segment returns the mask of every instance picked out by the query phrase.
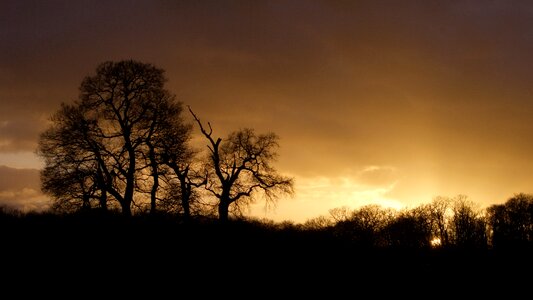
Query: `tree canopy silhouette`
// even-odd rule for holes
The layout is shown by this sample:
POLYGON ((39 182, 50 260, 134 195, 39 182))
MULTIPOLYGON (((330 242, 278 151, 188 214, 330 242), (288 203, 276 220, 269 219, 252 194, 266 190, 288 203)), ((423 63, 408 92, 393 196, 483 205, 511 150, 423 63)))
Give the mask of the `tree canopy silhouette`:
POLYGON ((181 103, 175 101, 173 95, 164 88, 165 79, 164 71, 152 65, 130 60, 116 62, 104 62, 97 67, 96 74, 87 77, 81 82, 79 99, 73 104, 63 104, 61 109, 53 116, 51 127, 41 135, 38 153, 45 159, 45 167, 42 173, 43 191, 54 197, 57 203, 66 203, 78 198, 82 200, 82 206, 90 206, 90 199, 96 197, 100 198, 100 207, 107 208, 107 195, 118 202, 124 215, 130 215, 135 193, 139 194, 139 198, 149 190, 151 207, 154 212, 157 198, 161 165, 169 162, 168 155, 163 157, 160 150, 169 150, 162 146, 161 140, 172 146, 172 162, 184 161, 190 157, 186 144, 190 134, 190 127, 183 123, 180 117, 181 103))
POLYGON ((533 195, 521 193, 513 196, 504 204, 499 204, 493 205, 487 209, 488 213, 488 222, 492 229, 492 243, 494 247, 502 248, 529 247, 533 247, 533 195))

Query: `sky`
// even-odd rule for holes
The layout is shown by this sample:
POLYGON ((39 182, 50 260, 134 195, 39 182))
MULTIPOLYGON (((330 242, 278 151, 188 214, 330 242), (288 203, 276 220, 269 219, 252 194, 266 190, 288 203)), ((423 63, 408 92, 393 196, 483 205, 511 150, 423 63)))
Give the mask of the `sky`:
POLYGON ((153 64, 166 70, 167 88, 205 120, 212 123, 215 135, 223 137, 233 130, 251 126, 259 133, 273 131, 281 137, 277 170, 295 178, 296 195, 279 199, 275 208, 266 209, 261 202, 251 208, 250 215, 278 220, 301 221, 327 213, 330 208, 345 206, 355 208, 370 203, 396 208, 411 207, 431 201, 435 196, 452 196, 463 194, 482 206, 501 203, 517 192, 533 193, 533 4, 529 1, 169 1, 22 1, 0 0, 0 203, 26 209, 43 209, 50 201, 40 193, 38 171, 42 164, 34 154, 39 133, 46 128, 48 119, 61 103, 76 100, 81 79, 93 73, 100 62, 133 59, 153 64))

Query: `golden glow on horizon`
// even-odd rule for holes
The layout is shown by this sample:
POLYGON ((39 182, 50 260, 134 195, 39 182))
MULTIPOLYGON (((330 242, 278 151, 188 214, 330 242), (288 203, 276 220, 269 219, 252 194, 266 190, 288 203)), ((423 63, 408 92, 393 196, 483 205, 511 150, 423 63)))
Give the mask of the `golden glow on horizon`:
POLYGON ((8 201, 3 200, 5 199, 9 199, 12 201, 17 201, 17 205, 14 207, 23 211, 41 211, 48 208, 50 203, 50 199, 39 191, 31 188, 24 188, 21 190, 10 190, 0 191, 0 205, 9 205, 8 201))
MULTIPOLYGON (((274 220, 279 221, 290 219, 297 222, 303 222, 308 219, 322 215, 328 215, 329 209, 341 207, 346 207, 353 209, 366 205, 375 204, 390 208, 397 209, 405 208, 406 204, 388 195, 395 187, 398 183, 398 181, 387 182, 380 185, 363 184, 360 176, 355 176, 351 177, 346 175, 345 176, 333 177, 317 176, 313 177, 293 176, 295 179, 295 188, 296 194, 293 199, 280 199, 273 210, 271 209, 265 211, 264 203, 256 203, 252 208, 252 216, 270 218, 274 220)), ((376 168, 371 168, 370 170, 378 170, 376 168)))

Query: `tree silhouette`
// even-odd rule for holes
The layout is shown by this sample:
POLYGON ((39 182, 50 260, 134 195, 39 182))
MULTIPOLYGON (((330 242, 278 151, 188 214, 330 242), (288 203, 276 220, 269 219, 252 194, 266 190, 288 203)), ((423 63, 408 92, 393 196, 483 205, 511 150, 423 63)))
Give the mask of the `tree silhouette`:
POLYGON ((55 199, 52 208, 61 211, 75 211, 81 208, 86 209, 92 207, 91 200, 98 199, 100 209, 107 210, 107 196, 103 176, 97 160, 98 153, 94 152, 93 143, 88 137, 91 131, 92 124, 86 121, 83 116, 83 110, 78 106, 62 104, 61 108, 52 118, 52 126, 41 134, 37 153, 45 160, 45 166, 41 172, 42 191, 55 199))
POLYGON ((384 231, 385 231, 389 246, 399 248, 426 248, 430 247, 432 236, 432 231, 430 217, 427 210, 422 206, 416 208, 402 211, 391 220, 384 231))
POLYGON ((344 207, 339 207, 328 210, 331 217, 335 222, 339 222, 344 221, 350 218, 352 211, 346 206, 342 206, 344 207))
POLYGON ((359 247, 370 248, 377 246, 385 246, 386 242, 383 235, 383 231, 394 218, 394 212, 389 209, 385 209, 378 205, 366 205, 352 212, 349 218, 339 221, 334 228, 334 234, 338 237, 359 247))
POLYGON ((488 215, 488 221, 492 230, 492 245, 495 247, 521 247, 533 244, 533 195, 520 193, 514 196, 508 200, 505 204, 493 205, 487 209, 488 215))
POLYGON ((447 246, 450 244, 449 231, 449 222, 450 216, 453 212, 451 206, 452 208, 452 199, 445 197, 440 197, 440 196, 433 199, 431 203, 425 205, 424 208, 427 211, 429 216, 434 237, 439 240, 442 246, 447 246))
POLYGON ((334 225, 332 219, 325 216, 321 216, 317 217, 306 220, 304 224, 303 223, 303 228, 307 229, 308 230, 323 230, 327 229, 331 226, 334 225))
MULTIPOLYGON (((64 105, 52 121, 52 127, 41 136, 39 153, 45 158, 46 169, 59 168, 75 169, 71 166, 82 161, 87 174, 95 174, 86 178, 96 177, 92 181, 102 197, 109 194, 119 203, 124 215, 131 216, 131 208, 136 190, 145 191, 144 186, 149 185, 151 209, 155 211, 160 174, 160 164, 156 150, 156 143, 161 131, 171 122, 177 133, 185 136, 175 142, 185 142, 190 131, 185 126, 177 124, 181 119, 175 115, 181 112, 181 103, 174 103, 174 98, 164 87, 165 79, 163 70, 148 64, 128 60, 117 62, 104 62, 97 67, 96 74, 85 78, 81 83, 79 100, 72 106, 64 105)), ((66 172, 56 172, 59 181, 63 178, 67 178, 66 172)), ((45 188, 49 190, 56 189, 50 180, 50 186, 45 188)))
POLYGON ((173 176, 167 179, 170 183, 173 194, 178 193, 185 221, 189 219, 191 215, 191 201, 199 196, 194 191, 199 187, 205 185, 206 179, 204 175, 200 172, 196 162, 196 152, 188 146, 192 126, 184 122, 181 117, 182 104, 168 106, 162 113, 161 121, 159 125, 160 129, 149 146, 151 150, 160 162, 172 170, 173 176), (177 184, 173 183, 177 180, 177 184))
POLYGON ((205 188, 218 199, 218 208, 219 220, 223 223, 227 222, 230 204, 238 209, 238 205, 245 205, 251 203, 256 195, 263 194, 268 202, 274 200, 281 194, 293 194, 293 179, 278 174, 271 164, 277 155, 276 149, 278 145, 278 136, 273 133, 258 135, 251 129, 244 129, 231 133, 224 141, 220 138, 214 139, 212 135, 213 131, 210 122, 206 130, 200 120, 189 107, 190 112, 199 126, 202 133, 208 140, 209 157, 206 163, 207 171, 207 182, 205 188))
POLYGON ((485 218, 479 210, 475 209, 474 204, 466 199, 466 196, 458 196, 453 204, 453 216, 451 220, 451 228, 454 245, 463 248, 481 248, 486 247, 487 243, 485 218))
POLYGON ((188 145, 191 135, 192 124, 186 124, 181 116, 183 108, 181 102, 167 101, 161 101, 155 109, 158 114, 152 114, 150 129, 145 142, 147 148, 145 152, 151 175, 150 202, 150 213, 155 213, 157 200, 159 200, 157 193, 159 189, 161 177, 165 177, 163 183, 167 183, 167 188, 172 185, 171 189, 180 195, 179 200, 183 209, 183 214, 187 220, 190 216, 190 200, 192 196, 194 187, 198 187, 202 183, 196 183, 191 180, 190 167, 193 162, 194 153, 188 145), (172 182, 175 178, 179 181, 178 190, 172 182), (170 176, 173 171, 174 176, 170 176))

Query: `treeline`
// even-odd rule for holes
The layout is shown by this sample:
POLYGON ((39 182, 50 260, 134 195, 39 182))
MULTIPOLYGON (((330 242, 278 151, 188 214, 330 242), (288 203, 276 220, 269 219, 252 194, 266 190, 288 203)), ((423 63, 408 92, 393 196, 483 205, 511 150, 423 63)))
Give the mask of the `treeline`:
MULTIPOLYGON (((240 235, 239 239, 248 242, 266 242, 295 244, 322 243, 349 249, 367 250, 376 249, 394 249, 419 250, 442 249, 476 250, 499 249, 533 249, 533 194, 517 194, 502 204, 497 204, 484 209, 479 208, 465 196, 460 195, 453 198, 437 197, 432 202, 409 209, 397 210, 376 205, 368 205, 352 210, 345 207, 331 209, 328 216, 322 216, 310 219, 302 223, 295 223, 291 221, 275 222, 271 220, 240 217, 231 219, 222 226, 214 214, 199 214, 189 219, 184 219, 182 215, 169 212, 156 215, 147 213, 125 218, 118 211, 82 210, 72 213, 45 212, 41 213, 27 213, 0 207, 0 221, 4 228, 12 228, 15 233, 22 227, 32 231, 40 227, 46 228, 52 225, 58 232, 75 230, 77 224, 87 233, 93 234, 104 231, 130 227, 127 231, 138 233, 144 232, 149 236, 164 236, 179 242, 179 233, 191 229, 194 233, 202 232, 197 238, 205 240, 217 240, 221 238, 220 232, 240 235)), ((109 237, 114 234, 106 233, 101 237, 109 237)))
POLYGON ((222 224, 217 217, 196 215, 185 221, 182 215, 171 213, 140 213, 127 217, 118 211, 82 210, 72 213, 23 213, 6 210, 0 210, 0 229, 2 233, 0 254, 6 258, 3 267, 10 275, 20 271, 20 282, 26 282, 29 274, 39 274, 39 278, 50 278, 49 270, 54 270, 65 278, 60 284, 67 285, 100 282, 93 274, 109 275, 114 278, 151 280, 157 285, 166 280, 168 287, 185 286, 209 280, 226 285, 237 281, 242 285, 259 290, 267 283, 268 289, 281 290, 293 289, 311 292, 319 288, 337 287, 340 282, 350 289, 355 285, 361 288, 378 284, 419 284, 423 287, 434 289, 435 279, 448 289, 461 290, 467 289, 489 291, 503 287, 511 281, 513 286, 529 287, 530 278, 529 273, 533 265, 532 219, 533 196, 520 194, 502 204, 480 211, 462 197, 437 199, 430 203, 411 209, 396 211, 376 206, 367 206, 354 210, 340 208, 331 210, 331 215, 312 219, 302 224, 287 221, 279 223, 268 220, 233 218, 222 224))
POLYGON ((364 248, 380 248, 384 247, 399 248, 448 248, 471 249, 504 248, 531 248, 533 244, 533 195, 527 194, 518 194, 501 204, 493 205, 485 209, 480 209, 465 196, 460 195, 453 198, 443 197, 437 197, 430 203, 421 205, 411 209, 395 210, 381 207, 377 205, 368 205, 355 210, 351 210, 347 208, 336 208, 329 211, 329 216, 321 216, 307 221, 301 225, 304 229, 320 232, 324 232, 345 242, 364 248))

